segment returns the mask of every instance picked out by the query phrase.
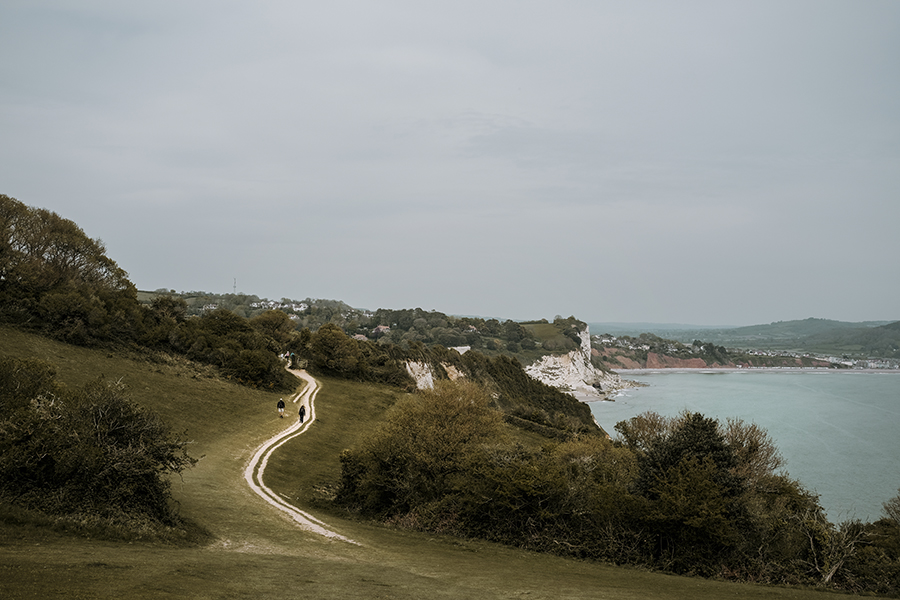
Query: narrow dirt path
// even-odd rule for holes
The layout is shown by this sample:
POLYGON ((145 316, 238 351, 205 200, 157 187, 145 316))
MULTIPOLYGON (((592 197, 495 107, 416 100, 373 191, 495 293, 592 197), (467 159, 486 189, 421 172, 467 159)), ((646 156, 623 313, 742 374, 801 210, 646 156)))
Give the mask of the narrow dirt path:
MULTIPOLYGON (((210 533, 214 540, 202 547, 88 539, 50 529, 0 523, 0 599, 77 599, 188 600, 230 598, 236 600, 283 600, 287 598, 366 600, 380 599, 402 600, 480 598, 549 600, 606 598, 615 600, 744 597, 770 600, 774 597, 819 600, 821 591, 789 590, 668 576, 528 552, 485 542, 403 531, 365 522, 340 521, 336 516, 328 525, 284 502, 262 483, 268 458, 280 447, 273 466, 290 447, 281 447, 289 437, 324 428, 329 415, 323 413, 316 422, 317 382, 302 372, 294 373, 308 383, 293 399, 294 424, 275 417, 273 396, 265 396, 265 403, 243 408, 238 428, 233 419, 219 433, 203 440, 201 461, 172 483, 182 512, 210 533), (296 415, 302 401, 310 419, 301 425, 296 415), (363 542, 359 545, 333 533, 334 527, 363 542)), ((212 410, 196 418, 217 419, 212 410)), ((268 477, 274 482, 274 465, 268 477)))
POLYGON ((294 375, 304 380, 307 384, 301 392, 295 395, 292 401, 297 407, 305 405, 307 417, 302 422, 295 416, 295 422, 285 430, 266 441, 258 448, 244 471, 244 479, 253 491, 271 505, 287 514, 304 529, 329 538, 355 544, 356 542, 329 529, 324 522, 288 503, 266 486, 263 480, 264 472, 271 454, 283 444, 307 431, 314 421, 316 416, 314 400, 320 388, 318 382, 304 370, 288 370, 294 375))

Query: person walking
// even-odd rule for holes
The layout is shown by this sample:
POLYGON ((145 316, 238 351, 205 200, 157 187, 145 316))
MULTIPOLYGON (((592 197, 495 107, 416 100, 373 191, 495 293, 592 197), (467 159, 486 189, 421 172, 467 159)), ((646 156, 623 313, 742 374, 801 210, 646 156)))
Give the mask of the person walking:
POLYGON ((278 414, 279 412, 279 418, 283 418, 284 414, 285 404, 283 400, 283 398, 280 398, 277 404, 278 414))
POLYGON ((301 404, 300 408, 299 409, 299 415, 300 423, 302 424, 304 420, 306 412, 305 406, 301 404))

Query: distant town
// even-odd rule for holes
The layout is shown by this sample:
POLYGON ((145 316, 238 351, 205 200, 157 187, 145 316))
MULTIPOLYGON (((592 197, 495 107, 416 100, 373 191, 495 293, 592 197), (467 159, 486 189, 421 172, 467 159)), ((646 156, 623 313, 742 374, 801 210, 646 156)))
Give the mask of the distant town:
MULTIPOLYGON (((821 347, 806 344, 804 327, 843 324, 819 319, 808 319, 804 321, 777 323, 762 327, 778 330, 774 335, 756 335, 753 340, 745 336, 747 328, 735 331, 746 337, 732 337, 729 331, 675 331, 629 335, 592 332, 591 341, 595 352, 608 369, 638 368, 636 362, 646 366, 649 354, 666 358, 667 366, 675 366, 680 360, 687 369, 689 365, 728 366, 739 368, 828 368, 867 370, 900 370, 900 362, 895 341, 881 348, 866 348, 864 344, 857 344, 853 351, 837 350, 842 344, 821 347), (785 335, 781 330, 791 328, 791 335, 785 335)), ((308 298, 304 300, 283 299, 272 300, 244 294, 210 294, 203 292, 176 293, 172 290, 160 289, 146 295, 145 301, 156 294, 174 294, 186 299, 189 313, 197 315, 223 307, 249 319, 271 309, 283 311, 300 328, 307 327, 314 330, 323 322, 335 322, 351 337, 361 340, 379 340, 394 343, 409 336, 404 326, 395 332, 391 326, 376 323, 376 311, 354 308, 340 301, 308 298)), ((492 343, 471 345, 472 336, 496 337, 488 332, 483 332, 471 324, 458 324, 458 336, 444 339, 422 340, 428 343, 439 343, 462 353, 475 345, 482 351, 492 348, 492 343)), ((553 348, 549 342, 518 340, 520 346, 555 351, 563 348, 553 348)), ((877 326, 881 323, 867 323, 864 331, 884 331, 889 335, 897 325, 877 326)), ((431 311, 423 311, 421 316, 440 317, 445 321, 471 321, 431 311)), ((496 349, 506 348, 507 340, 498 336, 496 349)))
MULTIPOLYGON (((776 359, 793 359, 828 363, 832 366, 782 366, 766 365, 765 368, 840 368, 864 370, 900 370, 900 359, 876 358, 853 358, 849 357, 796 352, 752 349, 720 348, 724 354, 776 359)), ((678 357, 695 356, 700 357, 710 354, 710 344, 696 343, 689 345, 670 340, 666 340, 653 336, 645 336, 653 340, 649 343, 640 337, 623 336, 619 337, 606 334, 591 336, 595 346, 620 349, 634 353, 647 353, 652 351, 662 355, 678 357)), ((751 365, 738 365, 737 367, 756 368, 751 365)))

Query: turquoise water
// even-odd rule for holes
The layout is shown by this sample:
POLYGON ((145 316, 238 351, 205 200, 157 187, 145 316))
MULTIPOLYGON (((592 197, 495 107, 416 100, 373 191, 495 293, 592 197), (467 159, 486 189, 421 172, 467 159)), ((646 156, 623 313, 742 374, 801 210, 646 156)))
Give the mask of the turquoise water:
POLYGON ((727 372, 665 372, 636 375, 624 374, 623 378, 645 383, 649 386, 627 390, 613 402, 591 402, 590 407, 599 424, 613 436, 615 423, 649 410, 671 417, 686 409, 723 420, 733 417, 756 423, 767 430, 785 459, 784 470, 820 496, 820 501, 833 523, 856 517, 869 522, 881 516, 883 502, 897 495, 900 482, 900 373, 813 371, 731 371, 727 372))

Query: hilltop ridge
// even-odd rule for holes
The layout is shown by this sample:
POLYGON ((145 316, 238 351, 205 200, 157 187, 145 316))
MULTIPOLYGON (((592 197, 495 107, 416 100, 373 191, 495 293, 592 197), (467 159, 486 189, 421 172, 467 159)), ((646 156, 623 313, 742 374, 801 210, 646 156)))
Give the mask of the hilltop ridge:
POLYGON ((729 328, 675 328, 667 326, 654 327, 650 324, 646 327, 610 327, 606 329, 595 329, 618 337, 627 336, 638 337, 642 334, 650 334, 691 346, 698 339, 708 344, 750 351, 764 351, 769 353, 810 354, 847 365, 869 364, 874 368, 900 364, 900 321, 882 321, 848 322, 817 318, 808 318, 803 320, 781 321, 766 324, 729 328))
MULTIPOLYGON (((892 322, 851 323, 817 318, 732 328, 679 329, 689 325, 640 323, 630 324, 588 324, 574 317, 523 321, 449 315, 435 310, 411 309, 359 309, 334 299, 270 300, 247 294, 211 294, 204 292, 188 292, 177 295, 188 303, 188 313, 200 315, 214 308, 226 308, 251 319, 271 309, 287 313, 297 328, 307 327, 314 331, 324 323, 333 323, 355 339, 406 346, 413 343, 457 349, 461 352, 472 349, 489 356, 507 355, 515 358, 541 381, 587 400, 600 398, 628 384, 615 374, 616 369, 654 368, 775 367, 830 367, 897 368, 900 333, 892 322), (584 330, 592 340, 592 351, 580 354, 584 330)), ((158 294, 171 291, 138 292, 145 302, 158 294)))

